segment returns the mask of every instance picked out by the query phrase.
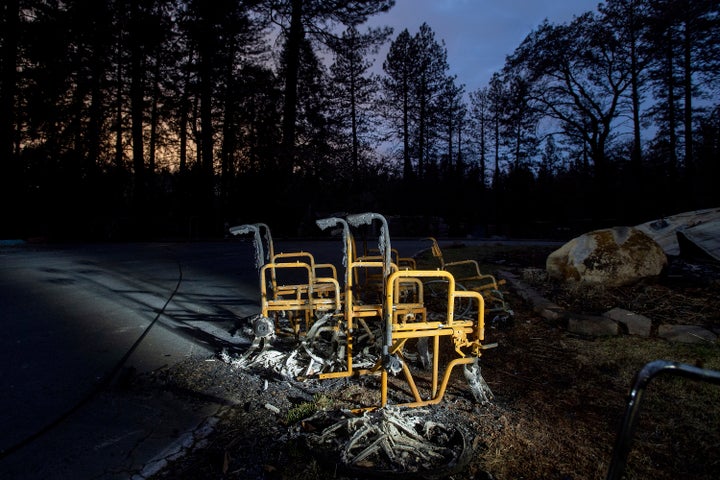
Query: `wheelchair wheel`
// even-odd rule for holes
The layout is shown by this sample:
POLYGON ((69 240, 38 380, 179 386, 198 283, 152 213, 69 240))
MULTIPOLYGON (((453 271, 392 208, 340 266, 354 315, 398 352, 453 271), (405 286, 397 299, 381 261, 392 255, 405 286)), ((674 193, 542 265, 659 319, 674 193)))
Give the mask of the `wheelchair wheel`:
MULTIPOLYGON (((429 280, 423 284, 424 288, 426 305, 429 310, 436 314, 444 313, 447 309, 448 289, 448 281, 444 279, 429 280)), ((454 309, 454 317, 457 319, 465 319, 471 314, 472 300, 466 297, 455 298, 454 309)), ((467 290, 463 284, 455 283, 455 290, 467 290)))

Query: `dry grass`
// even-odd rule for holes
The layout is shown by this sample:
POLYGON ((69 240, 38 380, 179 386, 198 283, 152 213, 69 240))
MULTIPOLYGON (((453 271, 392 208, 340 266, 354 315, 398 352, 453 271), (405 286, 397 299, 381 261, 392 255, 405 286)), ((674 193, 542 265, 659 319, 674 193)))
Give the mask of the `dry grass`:
MULTIPOLYGON (((541 340, 542 322, 524 327, 500 338, 502 351, 484 361, 485 372, 503 408, 511 412, 507 415, 508 429, 494 441, 483 455, 484 466, 498 478, 600 479, 605 477, 628 391, 635 373, 648 361, 666 359, 720 369, 720 356, 717 347, 705 347, 674 345, 659 340, 624 337, 591 340, 571 337, 561 332, 541 340)), ((688 478, 703 479, 718 478, 720 466, 707 460, 700 462, 701 454, 707 459, 717 458, 720 441, 720 387, 674 378, 656 380, 648 389, 643 406, 642 420, 635 438, 635 447, 629 461, 628 478, 688 478)))
MULTIPOLYGON (((498 405, 506 411, 501 417, 507 426, 501 434, 493 436, 482 456, 482 464, 495 478, 592 479, 605 477, 612 449, 634 375, 648 362, 659 359, 671 360, 720 371, 720 349, 717 344, 705 346, 674 344, 661 340, 625 336, 599 339, 587 339, 569 335, 560 328, 534 315, 512 298, 508 295, 517 312, 515 325, 510 329, 488 333, 489 341, 499 341, 501 347, 486 354, 483 363, 485 376, 498 397, 498 405)), ((678 378, 658 378, 646 391, 641 418, 627 470, 627 478, 684 478, 707 479, 720 477, 720 387, 678 378)), ((699 277, 678 279, 677 266, 672 276, 624 288, 588 287, 541 282, 534 285, 543 295, 569 310, 596 315, 615 307, 621 307, 650 317, 655 325, 677 323, 716 326, 720 323, 720 292, 717 278, 699 277)), ((491 245, 482 247, 444 249, 446 260, 477 259, 485 274, 514 269, 519 275, 523 268, 543 268, 551 247, 534 248, 491 245)), ((419 262, 433 261, 425 255, 419 262)))

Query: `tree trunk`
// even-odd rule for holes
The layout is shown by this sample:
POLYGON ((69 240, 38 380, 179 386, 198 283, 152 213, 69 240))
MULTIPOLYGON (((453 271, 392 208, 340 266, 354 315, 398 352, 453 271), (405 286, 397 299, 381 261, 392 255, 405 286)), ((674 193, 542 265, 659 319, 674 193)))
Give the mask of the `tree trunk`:
POLYGON ((221 161, 221 175, 220 182, 221 190, 220 194, 224 202, 229 196, 230 186, 235 174, 235 170, 233 162, 233 155, 236 143, 235 134, 237 127, 235 119, 235 104, 236 94, 234 86, 234 68, 235 49, 234 40, 230 47, 230 51, 227 56, 227 61, 225 67, 225 94, 223 100, 223 107, 224 114, 222 132, 222 144, 220 157, 221 161))
POLYGON ((353 178, 357 178, 359 171, 359 149, 358 134, 357 117, 356 94, 356 77, 355 64, 353 59, 351 56, 350 81, 350 96, 351 118, 352 151, 351 153, 352 159, 352 168, 353 178))
POLYGON ((633 141, 631 153, 631 162, 633 173, 639 178, 642 165, 641 127, 640 118, 640 108, 639 78, 638 55, 635 35, 633 33, 630 40, 631 58, 631 95, 633 127, 633 141))
POLYGON ((672 48, 672 44, 668 41, 666 58, 667 64, 667 90, 668 94, 667 103, 668 143, 669 147, 670 163, 670 174, 674 176, 677 172, 678 164, 677 152, 676 111, 675 83, 674 78, 674 57, 672 48))
POLYGON ((427 120, 426 115, 426 101, 424 92, 421 86, 419 97, 420 102, 418 114, 418 146, 417 144, 418 165, 417 170, 419 179, 423 179, 425 175, 424 169, 425 165, 425 128, 427 120))
POLYGON ((144 93, 144 65, 143 50, 140 45, 138 27, 140 13, 137 0, 131 2, 131 20, 132 29, 130 41, 131 46, 130 71, 130 99, 131 121, 132 153, 132 158, 134 178, 134 200, 138 213, 144 211, 145 193, 145 167, 143 137, 144 93))
MULTIPOLYGON (((291 19, 286 48, 286 71, 282 128, 282 149, 287 165, 278 165, 289 174, 293 169, 295 161, 295 129, 297 113, 297 95, 299 68, 299 61, 301 46, 304 36, 302 21, 302 0, 291 0, 291 19)), ((278 158, 278 162, 283 161, 278 158)))
POLYGON ((494 123, 495 143, 494 147, 495 151, 495 158, 493 180, 493 185, 496 186, 499 179, 500 172, 499 161, 500 156, 499 152, 500 148, 500 119, 497 115, 494 119, 494 123))
POLYGON ((151 178, 153 177, 156 171, 156 156, 157 148, 158 126, 159 120, 158 107, 160 92, 160 64, 159 57, 155 59, 155 63, 153 71, 153 92, 151 102, 150 125, 149 153, 148 158, 148 173, 151 178))
POLYGON ((684 103, 684 115, 685 157, 684 162, 688 178, 692 177, 694 168, 693 147, 693 142, 692 107, 693 103, 692 98, 693 94, 692 89, 692 35, 688 22, 686 22, 683 40, 683 77, 684 103))
MULTIPOLYGON (((0 149, 2 162, 14 162, 15 97, 16 88, 18 43, 19 39, 19 0, 7 0, 4 10, 2 42, 2 60, 0 64, 2 71, 0 78, 0 112, 0 149)), ((3 167, 3 177, 12 182, 13 176, 8 174, 14 169, 7 163, 3 167)))
POLYGON ((212 54, 205 47, 200 55, 199 81, 200 85, 200 129, 199 136, 200 143, 199 147, 200 155, 200 189, 199 208, 204 220, 210 220, 210 222, 204 222, 202 228, 210 227, 214 196, 214 129, 212 119, 213 86, 214 82, 212 64, 212 54))
POLYGON ((7 0, 2 21, 4 31, 0 34, 2 50, 0 64, 1 71, 0 76, 0 112, 0 178, 0 199, 5 207, 4 212, 3 224, 0 228, 0 235, 7 235, 13 237, 21 234, 19 223, 24 214, 9 206, 16 205, 22 183, 21 178, 22 169, 19 163, 19 158, 15 151, 15 102, 17 73, 17 64, 19 29, 19 0, 7 0))
POLYGON ((407 73, 405 73, 404 83, 403 88, 404 88, 403 95, 403 132, 403 177, 405 180, 409 180, 413 177, 413 172, 409 148, 410 150, 409 131, 409 90, 407 73))
POLYGON ((180 109, 179 116, 179 166, 178 166, 180 174, 184 174, 187 170, 187 155, 188 133, 188 128, 190 108, 189 90, 190 78, 190 64, 194 55, 193 52, 190 52, 183 81, 181 100, 179 106, 180 109))
POLYGON ((115 167, 119 173, 123 170, 123 89, 122 66, 122 57, 123 47, 122 32, 118 37, 116 52, 116 86, 115 139, 115 167))
MULTIPOLYGON (((107 112, 104 111, 103 102, 102 78, 104 78, 105 73, 105 62, 100 61, 99 56, 107 52, 100 52, 96 50, 93 54, 95 58, 92 65, 93 71, 91 82, 90 91, 89 114, 87 132, 87 167, 94 173, 97 168, 100 152, 100 147, 103 117, 107 112)), ((99 48, 99 41, 95 48, 99 48)))

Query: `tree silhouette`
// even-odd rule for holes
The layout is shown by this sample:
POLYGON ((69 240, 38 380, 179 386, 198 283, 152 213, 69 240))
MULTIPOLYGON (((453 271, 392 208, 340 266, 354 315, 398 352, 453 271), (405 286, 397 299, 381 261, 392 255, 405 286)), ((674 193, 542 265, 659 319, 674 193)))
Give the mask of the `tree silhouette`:
POLYGON ((608 155, 608 147, 616 132, 616 122, 621 112, 621 103, 630 84, 630 75, 626 63, 622 61, 623 53, 622 46, 595 14, 588 12, 566 25, 552 25, 546 22, 528 36, 509 61, 506 70, 522 72, 532 86, 532 95, 539 110, 560 123, 565 134, 588 148, 588 153, 594 169, 595 187, 593 210, 595 218, 601 218, 606 205, 603 201, 603 192, 608 191, 611 177, 608 155))
POLYGON ((285 40, 284 58, 285 64, 284 77, 285 81, 284 94, 282 136, 283 151, 286 158, 286 171, 292 172, 295 143, 295 125, 297 114, 299 62, 303 45, 306 40, 313 40, 325 44, 328 37, 332 37, 332 28, 338 24, 349 26, 362 24, 368 17, 390 9, 394 4, 394 0, 344 0, 329 2, 318 0, 268 0, 266 4, 272 18, 282 29, 285 40))
POLYGON ((376 105, 378 83, 377 79, 369 74, 372 63, 367 56, 377 53, 381 45, 385 43, 391 34, 391 30, 387 28, 370 29, 362 34, 352 25, 331 45, 334 55, 334 61, 331 67, 331 85, 335 106, 335 113, 339 127, 338 135, 350 137, 347 142, 350 146, 350 174, 352 179, 361 174, 361 147, 373 124, 373 110, 376 105))
POLYGON ((117 239, 171 235, 221 235, 225 222, 277 222, 280 234, 313 233, 314 216, 335 211, 369 209, 426 219, 421 225, 460 235, 480 231, 529 234, 541 217, 554 224, 600 225, 638 220, 684 209, 703 208, 718 202, 717 171, 720 7, 716 1, 610 0, 564 24, 545 22, 532 31, 485 87, 467 95, 458 78, 450 75, 445 45, 426 22, 412 35, 406 28, 393 39, 385 58, 373 59, 389 31, 364 29, 361 22, 393 5, 393 1, 245 0, 151 0, 69 0, 61 2, 7 0, 0 9, 0 184, 6 212, 1 235, 25 236, 38 235, 117 239), (383 76, 371 75, 373 61, 383 61, 383 76))
POLYGON ((407 30, 402 31, 390 45, 390 50, 383 66, 386 75, 383 81, 389 120, 396 126, 403 143, 403 171, 405 179, 409 179, 416 175, 423 178, 435 144, 434 140, 440 127, 438 118, 439 108, 438 102, 447 85, 447 53, 445 47, 435 39, 434 31, 424 22, 412 38, 407 30), (416 158, 416 171, 412 165, 412 155, 416 158))

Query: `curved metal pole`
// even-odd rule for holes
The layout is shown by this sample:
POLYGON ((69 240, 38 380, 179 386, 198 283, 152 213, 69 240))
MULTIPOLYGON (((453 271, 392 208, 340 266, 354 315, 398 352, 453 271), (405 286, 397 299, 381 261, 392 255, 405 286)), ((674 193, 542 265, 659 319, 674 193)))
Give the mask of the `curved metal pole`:
POLYGON ((267 258, 264 260, 267 262, 273 262, 274 260, 275 254, 273 241, 270 229, 268 225, 264 223, 256 223, 259 232, 264 231, 264 236, 267 247, 267 258))
POLYGON ((646 364, 636 375, 633 382, 621 427, 618 433, 606 479, 611 480, 619 480, 624 472, 631 445, 632 440, 639 416, 641 400, 645 389, 652 379, 662 373, 666 373, 685 377, 695 380, 704 381, 720 385, 720 372, 700 368, 682 363, 660 360, 656 360, 646 364))
POLYGON ((259 224, 245 224, 229 228, 229 232, 233 235, 243 235, 253 233, 254 237, 254 242, 256 261, 256 268, 259 270, 265 263, 263 247, 259 224))
POLYGON ((346 282, 348 277, 348 266, 352 260, 354 254, 352 245, 350 229, 347 221, 338 217, 331 217, 327 218, 316 220, 316 224, 322 231, 333 227, 339 225, 342 227, 344 251, 342 262, 346 270, 345 273, 346 282))
POLYGON ((361 214, 352 214, 347 216, 347 222, 351 225, 355 227, 362 225, 371 225, 373 220, 377 220, 381 222, 381 228, 378 246, 384 261, 384 277, 386 280, 390 273, 391 255, 391 245, 388 225, 387 221, 383 215, 376 213, 363 213, 361 214))
MULTIPOLYGON (((383 258, 383 289, 381 293, 381 298, 385 297, 388 288, 388 278, 391 272, 391 246, 388 225, 385 217, 380 214, 374 213, 364 213, 360 214, 351 214, 346 217, 349 224, 355 227, 362 225, 371 225, 374 219, 381 222, 381 228, 379 240, 379 249, 383 258)), ((382 348, 383 364, 385 366, 389 365, 390 359, 389 347, 392 343, 392 313, 386 308, 384 308, 385 337, 382 348)))
POLYGON ((316 220, 316 224, 322 231, 339 225, 342 227, 343 243, 343 250, 344 248, 342 263, 345 268, 344 277, 345 302, 343 306, 345 319, 348 331, 346 338, 346 370, 332 373, 321 374, 321 378, 338 378, 353 375, 353 344, 354 340, 353 336, 354 332, 352 298, 352 271, 351 266, 354 259, 354 244, 349 224, 345 219, 337 217, 330 217, 316 220))

